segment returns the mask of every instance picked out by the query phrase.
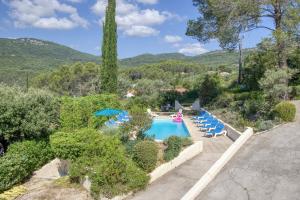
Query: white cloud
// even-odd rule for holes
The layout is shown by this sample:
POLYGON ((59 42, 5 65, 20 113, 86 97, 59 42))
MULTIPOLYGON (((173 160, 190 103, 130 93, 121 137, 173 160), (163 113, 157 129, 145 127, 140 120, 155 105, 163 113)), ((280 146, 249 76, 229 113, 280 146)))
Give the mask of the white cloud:
POLYGON ((57 0, 12 0, 6 2, 10 9, 9 13, 16 27, 25 27, 32 26, 37 28, 54 29, 71 29, 79 26, 82 27, 87 27, 89 23, 83 18, 79 16, 78 12, 76 8, 67 4, 61 3, 57 0), (60 17, 59 14, 63 14, 63 17, 60 17))
POLYGON ((131 28, 124 31, 124 34, 130 36, 146 37, 150 36, 154 36, 159 34, 159 31, 150 27, 144 26, 132 26, 131 28))
POLYGON ((50 29, 70 29, 75 27, 75 24, 73 22, 66 18, 62 18, 60 19, 53 17, 49 18, 41 18, 34 22, 33 26, 41 28, 50 29))
MULTIPOLYGON (((117 0, 117 6, 116 11, 117 9, 116 21, 118 25, 119 30, 123 33, 128 36, 138 36, 142 37, 151 36, 159 34, 159 32, 154 26, 160 25, 164 23, 168 19, 174 18, 175 15, 169 12, 165 11, 162 12, 155 9, 140 9, 137 4, 131 2, 134 1, 124 0, 117 0)), ((91 8, 93 12, 101 17, 100 22, 101 27, 104 19, 105 11, 107 4, 107 0, 97 0, 96 4, 91 8)), ((153 0, 147 1, 148 2, 154 2, 153 0)))
POLYGON ((158 3, 158 0, 137 0, 137 2, 147 4, 154 4, 158 3))
POLYGON ((166 35, 164 38, 165 42, 170 43, 177 43, 182 41, 182 37, 181 37, 177 35, 166 35))
POLYGON ((116 16, 116 20, 118 24, 121 28, 124 28, 136 25, 142 26, 146 26, 157 25, 164 23, 167 19, 169 17, 165 15, 156 10, 152 9, 145 9, 147 10, 135 11, 130 13, 126 15, 120 16, 121 15, 116 16))
POLYGON ((198 55, 208 52, 208 50, 207 50, 199 43, 190 43, 192 44, 187 44, 182 47, 178 52, 186 55, 192 55, 190 56, 198 55))
MULTIPOLYGON (((116 7, 117 13, 118 15, 127 14, 138 9, 136 5, 128 3, 126 0, 117 0, 117 9, 116 7)), ((105 12, 107 5, 107 0, 98 0, 91 8, 93 12, 97 15, 103 16, 105 13, 105 12)))

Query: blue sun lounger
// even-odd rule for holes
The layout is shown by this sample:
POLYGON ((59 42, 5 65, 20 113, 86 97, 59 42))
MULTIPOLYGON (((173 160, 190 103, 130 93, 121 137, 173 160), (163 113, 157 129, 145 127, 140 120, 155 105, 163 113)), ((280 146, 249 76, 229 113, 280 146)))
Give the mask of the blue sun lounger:
POLYGON ((210 113, 205 112, 203 115, 194 117, 194 120, 197 120, 195 121, 199 120, 204 119, 212 115, 208 114, 210 113))
POLYGON ((114 128, 118 126, 118 123, 114 120, 110 120, 104 123, 105 125, 106 126, 110 128, 114 128))
POLYGON ((207 116, 209 117, 200 120, 196 120, 195 122, 198 126, 202 126, 206 124, 210 124, 216 121, 216 119, 212 116, 207 116))
POLYGON ((118 116, 117 117, 117 121, 121 123, 127 122, 130 121, 129 117, 125 117, 125 116, 120 115, 118 116))
POLYGON ((206 132, 205 136, 215 136, 215 137, 219 135, 225 134, 226 136, 227 132, 225 129, 225 125, 221 123, 217 125, 215 129, 210 131, 206 132))
POLYGON ((214 120, 209 123, 203 124, 201 127, 200 125, 200 130, 203 131, 209 131, 214 129, 221 123, 217 120, 214 120))
POLYGON ((191 118, 194 119, 198 119, 196 118, 201 117, 206 113, 208 112, 205 111, 200 111, 198 116, 195 116, 191 118))

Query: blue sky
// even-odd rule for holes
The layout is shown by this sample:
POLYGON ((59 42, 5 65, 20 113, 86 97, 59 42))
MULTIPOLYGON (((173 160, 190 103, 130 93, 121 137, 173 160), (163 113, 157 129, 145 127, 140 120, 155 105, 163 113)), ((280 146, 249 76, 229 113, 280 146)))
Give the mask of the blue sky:
MULTIPOLYGON (((0 0, 0 37, 5 38, 12 38, 29 37, 52 41, 65 45, 84 52, 99 55, 100 51, 102 36, 102 23, 106 0, 0 0)), ((123 58, 130 57, 145 53, 154 53, 179 52, 189 55, 197 55, 209 51, 220 49, 218 44, 215 40, 206 44, 201 44, 196 40, 186 36, 185 35, 187 19, 193 19, 197 17, 197 10, 192 4, 192 0, 117 0, 117 15, 116 19, 118 24, 118 50, 119 58, 123 58)), ((259 29, 245 35, 245 47, 254 47, 261 39, 270 35, 269 31, 259 29)))

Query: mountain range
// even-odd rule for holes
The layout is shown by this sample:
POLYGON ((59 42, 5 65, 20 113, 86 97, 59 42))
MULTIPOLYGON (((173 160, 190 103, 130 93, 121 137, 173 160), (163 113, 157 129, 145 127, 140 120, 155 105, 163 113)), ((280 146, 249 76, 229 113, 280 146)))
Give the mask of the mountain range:
MULTIPOLYGON (((0 38, 0 82, 4 82, 10 84, 21 78, 24 79, 25 74, 29 74, 30 77, 42 71, 52 70, 62 65, 77 62, 92 62, 101 63, 101 57, 97 56, 75 50, 69 47, 52 42, 33 38, 24 38, 14 39, 0 38)), ((168 60, 177 60, 202 64, 207 66, 216 67, 221 65, 230 66, 230 65, 235 66, 237 62, 238 58, 237 52, 231 52, 218 50, 195 56, 187 56, 179 53, 149 54, 145 54, 134 57, 119 60, 120 67, 134 67, 146 64, 152 64, 162 62, 168 60)), ((246 49, 244 54, 248 54, 253 49, 246 49)))

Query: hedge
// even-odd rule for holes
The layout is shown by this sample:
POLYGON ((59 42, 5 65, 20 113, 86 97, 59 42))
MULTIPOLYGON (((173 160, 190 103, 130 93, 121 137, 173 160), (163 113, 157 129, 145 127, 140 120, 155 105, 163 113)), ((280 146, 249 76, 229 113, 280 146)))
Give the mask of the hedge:
POLYGON ((63 130, 68 131, 84 128, 97 128, 101 126, 108 119, 103 117, 95 117, 94 114, 95 111, 105 108, 120 108, 121 106, 116 95, 95 95, 91 96, 81 97, 76 98, 66 97, 62 99, 62 102, 60 116, 61 125, 63 130))
POLYGON ((167 161, 169 161, 178 156, 182 148, 182 139, 180 137, 176 136, 170 136, 165 142, 167 146, 167 149, 165 150, 164 159, 167 161))
POLYGON ((296 113, 296 107, 293 103, 285 101, 282 102, 276 105, 274 111, 276 116, 283 120, 283 121, 287 122, 291 122, 295 119, 296 113))
POLYGON ((142 141, 140 142, 134 146, 133 154, 133 159, 137 164, 140 168, 141 168, 146 172, 151 172, 156 166, 156 165, 158 158, 158 147, 156 143, 152 141, 142 141))
POLYGON ((16 184, 20 183, 30 176, 33 172, 53 158, 53 154, 50 147, 46 141, 26 141, 22 142, 18 142, 10 145, 7 152, 4 156, 0 158, 0 193, 12 187, 16 184))

